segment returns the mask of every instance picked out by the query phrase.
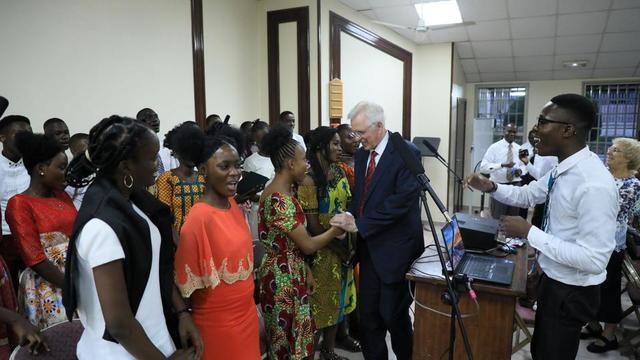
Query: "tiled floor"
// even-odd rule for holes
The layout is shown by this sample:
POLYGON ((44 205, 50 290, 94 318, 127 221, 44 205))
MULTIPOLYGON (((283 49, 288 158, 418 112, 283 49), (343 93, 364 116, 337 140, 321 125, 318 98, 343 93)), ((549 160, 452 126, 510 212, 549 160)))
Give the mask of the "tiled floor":
MULTIPOLYGON (((626 318, 622 322, 617 335, 618 339, 624 339, 619 350, 615 351, 611 351, 605 354, 592 354, 586 350, 587 345, 594 340, 583 340, 581 341, 577 359, 583 360, 589 360, 596 359, 600 360, 609 359, 640 359, 640 357, 635 358, 626 338, 632 335, 633 331, 640 329, 640 323, 633 313, 626 318)), ((510 357, 513 360, 530 360, 531 358, 529 347, 528 345, 510 357)), ((361 353, 351 353, 338 349, 335 351, 340 355, 349 359, 358 360, 364 359, 361 353)), ((623 309, 630 307, 630 302, 627 296, 623 294, 623 309)), ((425 231, 425 243, 432 243, 433 239, 430 232, 425 231)), ((640 332, 634 342, 640 348, 640 332)), ((395 360, 396 358, 390 349, 389 354, 389 360, 395 360)), ((387 347, 391 349, 389 336, 387 336, 387 347)), ((528 329, 533 333, 533 328, 531 327, 528 329)), ((440 228, 441 224, 439 224, 435 227, 440 228)))

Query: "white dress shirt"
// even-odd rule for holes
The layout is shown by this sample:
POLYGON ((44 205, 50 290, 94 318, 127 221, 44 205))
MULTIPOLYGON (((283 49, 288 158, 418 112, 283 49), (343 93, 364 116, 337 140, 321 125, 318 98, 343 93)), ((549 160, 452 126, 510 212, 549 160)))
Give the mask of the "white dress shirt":
POLYGON ((479 169, 481 173, 490 174, 490 179, 497 183, 505 183, 521 181, 520 177, 514 176, 510 182, 507 178, 507 172, 517 169, 521 170, 524 175, 526 172, 526 167, 519 159, 519 154, 520 146, 514 142, 511 143, 512 147, 513 161, 515 164, 513 168, 502 168, 502 164, 507 162, 507 158, 509 143, 504 139, 503 139, 491 145, 487 150, 483 158, 479 169))
POLYGON ((0 154, 0 170, 2 181, 1 189, 2 189, 0 204, 1 204, 2 218, 2 235, 10 235, 11 232, 7 223, 5 213, 8 201, 12 197, 17 194, 24 192, 28 187, 30 183, 30 178, 25 167, 22 158, 18 162, 14 162, 6 158, 4 155, 0 154))
POLYGON ((79 210, 81 206, 84 197, 89 185, 87 185, 87 186, 79 188, 75 188, 70 186, 65 187, 65 191, 69 196, 72 200, 77 211, 78 210, 79 210))
POLYGON ((295 140, 302 146, 306 153, 306 146, 304 140, 302 136, 296 133, 293 133, 293 139, 295 140))
MULTIPOLYGON (((376 168, 378 164, 384 151, 385 150, 389 140, 389 133, 390 132, 386 131, 384 136, 380 142, 376 147, 374 150, 377 154, 374 165, 376 168)), ((364 169, 368 169, 369 163, 371 159, 371 152, 370 150, 367 162, 367 167, 364 169)))
POLYGON ((532 225, 527 237, 529 245, 540 251, 538 261, 541 268, 550 278, 569 285, 586 286, 601 284, 606 279, 606 267, 615 245, 616 219, 619 208, 617 188, 614 179, 597 155, 591 152, 586 147, 558 164, 556 168, 542 177, 539 181, 534 181, 523 187, 499 185, 493 196, 496 200, 512 206, 526 207, 545 202, 548 190, 549 177, 553 174, 557 176, 550 192, 548 225, 546 232, 532 225))
POLYGON ((530 160, 526 166, 527 172, 535 179, 539 179, 553 169, 558 163, 558 158, 555 156, 541 156, 536 154, 534 160, 533 165, 530 160))

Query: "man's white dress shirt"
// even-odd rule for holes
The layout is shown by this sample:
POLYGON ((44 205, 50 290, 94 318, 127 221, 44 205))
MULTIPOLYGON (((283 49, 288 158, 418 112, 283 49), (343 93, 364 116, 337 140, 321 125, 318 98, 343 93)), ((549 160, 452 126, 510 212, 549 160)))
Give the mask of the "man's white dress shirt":
POLYGON ((532 165, 531 161, 531 157, 529 162, 526 166, 527 172, 535 179, 539 179, 553 169, 558 163, 558 158, 555 156, 541 156, 536 154, 532 165))
POLYGON ((306 153, 306 146, 304 140, 302 136, 296 133, 293 133, 293 139, 297 141, 302 147, 305 151, 306 153))
MULTIPOLYGON (((389 140, 389 133, 390 132, 386 131, 384 136, 380 142, 376 147, 374 150, 377 153, 374 166, 377 167, 378 164, 384 151, 385 150, 389 140)), ((368 169, 369 163, 371 159, 371 151, 369 151, 369 154, 367 162, 367 167, 364 169, 368 169)))
POLYGON ((496 200, 509 205, 521 207, 529 207, 546 201, 550 176, 555 175, 555 181, 551 189, 548 208, 549 214, 546 232, 532 225, 527 237, 529 245, 540 251, 538 261, 542 269, 550 278, 569 285, 586 286, 601 284, 606 279, 606 267, 615 245, 616 219, 619 208, 617 187, 613 178, 598 156, 585 147, 560 163, 538 181, 533 181, 527 186, 522 187, 499 185, 493 196, 496 200))
POLYGON ((24 165, 22 158, 18 161, 14 162, 5 157, 4 155, 0 154, 0 178, 3 182, 0 186, 1 191, 1 200, 0 200, 2 215, 2 235, 10 235, 11 232, 7 223, 5 213, 9 199, 15 195, 23 192, 27 189, 30 183, 30 178, 24 165))
POLYGON ((514 176, 512 180, 507 180, 507 172, 517 169, 521 169, 523 176, 526 172, 526 167, 519 159, 519 153, 520 147, 516 142, 511 142, 513 158, 512 159, 515 164, 512 168, 502 168, 502 164, 507 162, 507 156, 509 147, 509 143, 504 139, 501 140, 491 145, 487 150, 482 160, 480 167, 480 173, 490 174, 490 179, 495 182, 504 184, 505 183, 521 181, 521 178, 514 176))

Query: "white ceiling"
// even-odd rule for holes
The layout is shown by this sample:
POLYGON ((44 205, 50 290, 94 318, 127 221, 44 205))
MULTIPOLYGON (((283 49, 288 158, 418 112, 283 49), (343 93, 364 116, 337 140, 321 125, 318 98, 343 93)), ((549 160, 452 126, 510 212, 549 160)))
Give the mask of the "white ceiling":
MULTIPOLYGON (((640 76, 640 0, 457 0, 464 21, 472 21, 477 24, 457 28, 419 33, 410 30, 392 29, 417 44, 454 42, 468 82, 537 80, 640 76), (579 69, 567 69, 562 66, 563 61, 587 60, 587 67, 579 69)), ((415 26, 419 19, 413 4, 426 0, 339 0, 344 4, 372 19, 407 26, 415 26)))

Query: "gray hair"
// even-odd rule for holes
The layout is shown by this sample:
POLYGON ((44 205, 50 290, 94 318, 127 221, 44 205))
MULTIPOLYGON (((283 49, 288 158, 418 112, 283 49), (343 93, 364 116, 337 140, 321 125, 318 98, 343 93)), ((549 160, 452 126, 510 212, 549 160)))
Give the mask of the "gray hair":
POLYGON ((362 114, 366 118, 369 125, 371 125, 379 122, 380 123, 385 124, 385 117, 383 108, 378 104, 372 102, 364 101, 359 101, 349 113, 347 117, 351 120, 358 116, 362 114))

